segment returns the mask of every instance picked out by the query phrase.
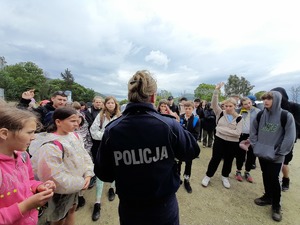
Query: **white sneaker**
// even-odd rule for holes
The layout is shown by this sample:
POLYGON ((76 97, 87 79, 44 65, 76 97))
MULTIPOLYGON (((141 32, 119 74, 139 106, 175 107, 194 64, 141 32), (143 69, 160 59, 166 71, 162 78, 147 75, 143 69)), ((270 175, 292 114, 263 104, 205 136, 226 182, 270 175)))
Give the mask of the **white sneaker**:
POLYGON ((209 183, 211 178, 207 176, 205 176, 202 181, 202 183, 201 181, 202 186, 207 187, 209 183))
POLYGON ((222 176, 222 182, 224 187, 228 189, 230 188, 230 185, 228 177, 226 177, 222 176))

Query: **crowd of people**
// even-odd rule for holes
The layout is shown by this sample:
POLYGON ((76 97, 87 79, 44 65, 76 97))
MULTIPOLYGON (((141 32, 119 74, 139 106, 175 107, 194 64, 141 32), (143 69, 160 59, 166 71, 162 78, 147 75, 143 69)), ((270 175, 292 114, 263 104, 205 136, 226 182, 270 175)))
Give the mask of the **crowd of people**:
POLYGON ((288 101, 288 96, 284 88, 275 88, 262 95, 263 107, 255 106, 255 96, 230 97, 220 103, 219 95, 224 83, 217 84, 212 99, 208 101, 197 98, 191 101, 182 96, 176 106, 173 95, 163 99, 155 107, 157 87, 157 83, 149 71, 142 70, 135 73, 128 82, 128 103, 122 109, 115 97, 109 96, 104 99, 96 95, 89 106, 83 102, 74 102, 67 104, 67 95, 62 91, 55 91, 48 100, 41 101, 39 107, 33 107, 34 89, 24 92, 17 107, 12 107, 3 101, 0 102, 0 195, 0 224, 37 224, 39 214, 45 213, 48 223, 54 225, 75 224, 75 211, 85 205, 84 191, 90 188, 96 188, 95 202, 91 216, 93 221, 99 220, 104 182, 109 182, 108 200, 113 201, 117 193, 119 200, 119 219, 121 225, 148 224, 179 224, 179 207, 175 194, 182 183, 188 194, 192 193, 191 181, 192 161, 200 155, 200 148, 212 148, 212 155, 205 175, 201 182, 203 187, 208 187, 222 161, 221 182, 225 188, 230 189, 229 175, 232 171, 234 157, 236 161, 235 180, 253 182, 250 172, 256 167, 256 156, 260 164, 265 194, 253 201, 258 206, 272 205, 272 220, 282 221, 281 206, 281 192, 289 189, 289 174, 288 165, 293 156, 293 145, 299 135, 300 105, 288 101), (184 163, 184 172, 181 180, 181 169, 184 163), (282 182, 279 179, 281 170, 283 174, 282 182), (242 175, 243 165, 246 169, 242 175))

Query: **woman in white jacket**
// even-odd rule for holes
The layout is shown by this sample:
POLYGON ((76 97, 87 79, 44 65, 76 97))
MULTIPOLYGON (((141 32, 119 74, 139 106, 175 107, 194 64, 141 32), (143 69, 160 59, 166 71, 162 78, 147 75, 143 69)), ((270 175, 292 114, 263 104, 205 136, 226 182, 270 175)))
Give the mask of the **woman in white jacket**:
MULTIPOLYGON (((114 97, 110 96, 106 97, 104 103, 104 107, 95 119, 91 127, 90 128, 90 132, 93 139, 101 141, 105 130, 105 126, 111 121, 121 116, 121 114, 117 100, 114 97)), ((97 221, 100 217, 101 202, 101 198, 103 189, 103 181, 97 178, 96 183, 96 201, 94 205, 94 211, 93 209, 92 219, 93 221, 97 221)), ((113 201, 115 197, 115 195, 114 188, 115 185, 114 181, 111 185, 111 187, 108 192, 109 200, 113 201)))

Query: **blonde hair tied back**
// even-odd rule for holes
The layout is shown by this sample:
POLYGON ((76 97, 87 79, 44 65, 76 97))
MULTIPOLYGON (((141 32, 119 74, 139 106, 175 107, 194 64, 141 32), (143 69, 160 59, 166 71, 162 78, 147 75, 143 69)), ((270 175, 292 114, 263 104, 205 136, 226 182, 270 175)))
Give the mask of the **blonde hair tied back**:
POLYGON ((150 102, 150 96, 156 93, 157 89, 157 85, 156 80, 155 80, 150 72, 146 70, 140 70, 142 71, 137 71, 128 82, 128 100, 131 102, 137 102, 135 103, 142 102, 150 102))

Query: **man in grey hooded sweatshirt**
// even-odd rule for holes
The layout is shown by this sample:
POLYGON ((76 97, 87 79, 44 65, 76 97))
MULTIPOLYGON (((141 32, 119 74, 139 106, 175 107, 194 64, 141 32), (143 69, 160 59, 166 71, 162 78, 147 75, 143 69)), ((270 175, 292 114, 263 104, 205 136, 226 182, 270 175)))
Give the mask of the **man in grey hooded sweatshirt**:
POLYGON ((259 159, 262 172, 262 175, 265 192, 263 196, 254 200, 255 204, 260 205, 258 206, 272 205, 272 218, 276 221, 281 221, 282 218, 280 201, 281 195, 281 189, 279 179, 279 175, 285 156, 292 150, 296 135, 296 130, 293 115, 287 111, 286 125, 282 128, 281 117, 282 110, 281 105, 282 95, 276 91, 271 91, 265 93, 262 97, 264 108, 259 120, 257 119, 253 121, 250 132, 250 142, 253 148, 253 152, 259 159))
MULTIPOLYGON (((296 131, 296 138, 295 143, 297 140, 297 138, 300 138, 300 104, 294 102, 290 102, 287 93, 285 89, 281 87, 277 87, 270 90, 272 91, 276 91, 280 92, 282 96, 281 107, 281 108, 286 110, 290 112, 293 116, 295 121, 296 131)), ((282 179, 282 183, 281 188, 282 186, 282 191, 287 191, 289 188, 290 179, 289 176, 289 168, 288 166, 293 157, 293 148, 285 157, 285 158, 282 169, 283 176, 282 179)))

